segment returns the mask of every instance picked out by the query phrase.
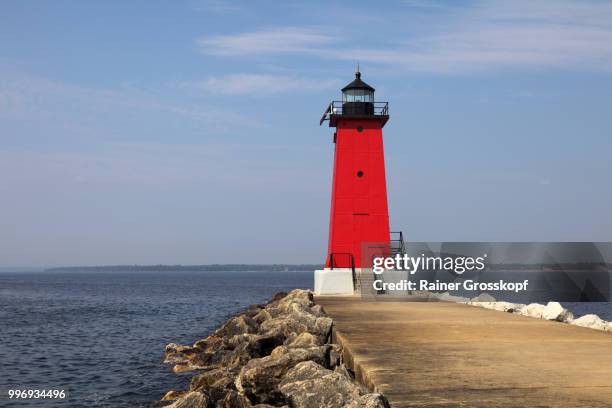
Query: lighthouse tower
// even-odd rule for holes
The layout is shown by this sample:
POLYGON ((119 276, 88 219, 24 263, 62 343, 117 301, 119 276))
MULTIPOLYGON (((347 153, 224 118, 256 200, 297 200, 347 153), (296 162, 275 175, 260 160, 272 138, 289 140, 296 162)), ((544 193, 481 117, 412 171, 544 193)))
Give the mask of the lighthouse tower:
POLYGON ((333 139, 335 146, 333 179, 329 231, 328 252, 324 270, 315 271, 315 292, 321 294, 352 294, 357 285, 363 262, 362 250, 365 244, 373 243, 390 248, 391 242, 389 224, 382 129, 389 119, 388 102, 376 102, 374 98, 375 89, 361 79, 361 73, 357 70, 354 80, 342 89, 342 101, 332 101, 322 116, 320 123, 328 122, 330 127, 335 128, 333 139))

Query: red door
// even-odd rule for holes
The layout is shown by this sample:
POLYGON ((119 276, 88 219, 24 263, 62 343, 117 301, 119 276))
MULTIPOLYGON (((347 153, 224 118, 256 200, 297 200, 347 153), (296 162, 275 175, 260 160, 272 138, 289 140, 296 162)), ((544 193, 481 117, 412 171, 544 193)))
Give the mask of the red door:
POLYGON ((361 266, 361 254, 362 244, 368 236, 369 232, 369 225, 370 219, 369 214, 362 213, 358 213, 353 215, 353 250, 352 252, 355 258, 355 263, 361 266))

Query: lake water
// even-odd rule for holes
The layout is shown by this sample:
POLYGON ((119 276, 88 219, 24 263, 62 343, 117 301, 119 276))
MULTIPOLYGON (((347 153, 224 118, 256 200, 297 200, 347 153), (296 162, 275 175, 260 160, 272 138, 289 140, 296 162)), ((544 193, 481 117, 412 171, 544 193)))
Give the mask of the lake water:
POLYGON ((0 406, 37 407, 95 406, 100 407, 148 407, 158 405, 158 401, 168 389, 186 389, 193 373, 178 375, 171 372, 171 366, 162 363, 165 344, 172 342, 188 344, 206 336, 229 317, 249 305, 266 301, 276 292, 296 288, 313 288, 313 271, 303 272, 201 272, 65 273, 4 273, 0 275, 0 406), (68 395, 67 400, 8 400, 7 390, 12 388, 29 389, 65 389, 68 395))
MULTIPOLYGON (((164 347, 168 343, 190 344, 206 336, 229 317, 249 305, 266 301, 276 292, 296 288, 312 288, 313 272, 173 272, 91 273, 0 273, 0 406, 33 407, 145 407, 158 406, 160 397, 169 389, 186 389, 193 373, 173 374, 170 366, 162 364, 164 347), (65 389, 68 394, 67 400, 7 400, 7 390, 12 388, 29 389, 65 389)), ((612 320, 611 303, 582 303, 568 305, 576 315, 595 313, 608 320, 612 320)))

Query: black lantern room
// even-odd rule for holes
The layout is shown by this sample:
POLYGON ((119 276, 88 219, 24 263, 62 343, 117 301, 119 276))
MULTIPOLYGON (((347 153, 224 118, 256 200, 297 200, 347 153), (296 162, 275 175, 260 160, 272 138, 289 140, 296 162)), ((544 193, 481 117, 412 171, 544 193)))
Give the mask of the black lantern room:
POLYGON ((356 115, 354 116, 370 115, 374 115, 374 95, 375 89, 363 81, 361 79, 361 74, 358 70, 355 74, 355 79, 349 84, 342 89, 342 94, 343 98, 342 103, 342 110, 344 115, 356 115))
POLYGON ((385 125, 389 118, 388 106, 388 102, 375 102, 374 97, 375 89, 366 83, 361 78, 361 74, 358 69, 355 75, 355 79, 342 89, 342 101, 332 101, 324 112, 320 120, 320 124, 329 120, 329 127, 336 127, 338 119, 343 119, 356 118, 368 120, 375 119, 381 121, 381 128, 385 125))

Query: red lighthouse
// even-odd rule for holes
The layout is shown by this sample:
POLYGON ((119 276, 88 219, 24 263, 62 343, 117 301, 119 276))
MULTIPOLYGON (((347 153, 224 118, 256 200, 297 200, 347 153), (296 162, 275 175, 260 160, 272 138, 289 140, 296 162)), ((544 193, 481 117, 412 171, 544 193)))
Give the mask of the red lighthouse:
MULTIPOLYGON (((328 247, 328 252, 324 271, 316 271, 315 276, 315 291, 322 293, 348 292, 347 284, 343 290, 330 288, 329 279, 336 280, 341 278, 337 271, 351 272, 351 284, 355 284, 355 277, 362 265, 362 243, 376 243, 390 248, 390 236, 382 130, 389 118, 387 102, 375 102, 374 95, 375 89, 362 80, 360 72, 356 72, 354 80, 342 89, 342 101, 332 101, 321 118, 320 124, 327 120, 335 130, 334 136, 335 150, 328 247), (325 275, 326 270, 330 276, 325 275)), ((337 282, 330 285, 337 287, 337 282)))

